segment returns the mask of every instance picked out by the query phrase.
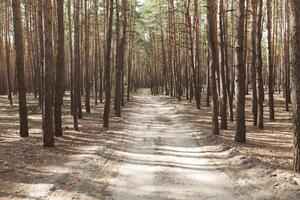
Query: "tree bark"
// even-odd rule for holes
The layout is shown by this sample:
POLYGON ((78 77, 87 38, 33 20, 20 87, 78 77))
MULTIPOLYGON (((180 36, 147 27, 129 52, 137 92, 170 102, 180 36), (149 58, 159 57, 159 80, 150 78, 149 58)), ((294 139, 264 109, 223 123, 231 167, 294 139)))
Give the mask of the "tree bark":
POLYGON ((264 89, 263 84, 262 65, 263 65, 262 60, 262 25, 263 5, 263 0, 257 0, 259 1, 258 10, 257 33, 257 72, 258 92, 258 98, 259 110, 259 114, 258 125, 260 129, 264 129, 264 89))
POLYGON ((13 15, 14 37, 15 41, 16 61, 16 67, 17 81, 19 100, 19 108, 20 130, 20 136, 23 137, 29 137, 28 126, 27 108, 26 103, 26 92, 24 76, 24 44, 23 31, 21 17, 21 11, 20 0, 14 0, 13 2, 12 0, 13 15))
POLYGON ((10 105, 13 105, 12 94, 11 76, 11 63, 10 58, 11 60, 10 54, 11 56, 10 44, 9 29, 10 25, 9 21, 9 13, 7 8, 5 11, 6 20, 5 25, 6 23, 5 34, 5 45, 6 55, 6 59, 7 81, 8 99, 10 103, 10 105))
POLYGON ((61 107, 63 103, 64 83, 64 72, 65 68, 64 63, 64 14, 64 0, 57 0, 57 16, 58 32, 57 37, 58 35, 57 48, 56 69, 56 77, 55 98, 54 118, 55 124, 55 136, 60 137, 62 136, 62 109, 61 107))
POLYGON ((236 44, 235 48, 236 64, 236 126, 235 141, 238 142, 246 142, 246 136, 245 113, 245 85, 246 71, 243 57, 244 41, 244 27, 245 5, 245 0, 238 0, 237 3, 237 9, 236 38, 236 44))
POLYGON ((90 86, 89 67, 89 29, 89 18, 87 0, 85 0, 85 6, 84 4, 85 13, 84 11, 85 25, 85 39, 84 43, 85 57, 85 76, 84 83, 85 89, 85 108, 87 113, 90 113, 90 86))
POLYGON ((218 135, 219 135, 219 131, 218 110, 219 109, 218 102, 218 97, 216 79, 216 68, 218 68, 219 60, 218 53, 218 49, 217 28, 217 8, 216 1, 208 0, 207 1, 207 8, 208 30, 208 37, 209 49, 211 58, 210 62, 211 76, 210 78, 211 82, 212 107, 212 124, 213 134, 218 135))
POLYGON ((300 1, 298 0, 292 0, 291 3, 292 12, 293 16, 292 37, 292 50, 293 48, 292 64, 293 74, 292 72, 293 82, 293 95, 294 117, 294 164, 293 164, 295 173, 296 172, 300 172, 300 1))
POLYGON ((52 29, 52 19, 51 15, 52 11, 52 1, 50 0, 45 0, 44 3, 44 24, 45 46, 45 60, 45 87, 44 92, 45 90, 44 104, 43 127, 43 138, 44 146, 46 147, 50 147, 54 146, 54 141, 53 118, 53 104, 54 88, 53 83, 55 82, 54 71, 53 52, 52 29))
POLYGON ((105 84, 105 103, 103 117, 103 127, 105 128, 109 127, 110 104, 111 102, 111 79, 110 74, 111 74, 110 70, 111 58, 111 53, 112 37, 112 33, 113 13, 113 0, 106 0, 106 10, 105 35, 105 57, 104 64, 105 70, 104 68, 105 84))
POLYGON ((268 79, 268 86, 269 104, 269 117, 270 121, 275 121, 274 110, 274 97, 273 95, 274 91, 273 86, 274 78, 273 74, 274 66, 273 60, 272 33, 272 0, 267 0, 267 21, 268 39, 268 70, 269 74, 268 79))
POLYGON ((257 69, 256 71, 257 65, 257 44, 256 46, 257 40, 257 6, 258 0, 252 0, 252 31, 251 35, 252 39, 252 54, 251 69, 252 89, 252 105, 253 125, 256 126, 257 126, 257 118, 258 114, 257 103, 258 103, 257 98, 257 89, 256 78, 257 69))
POLYGON ((73 85, 74 83, 73 89, 74 87, 73 94, 74 92, 73 101, 73 122, 74 130, 77 131, 79 130, 78 125, 79 112, 79 108, 78 104, 80 104, 80 98, 77 97, 80 96, 80 47, 80 23, 79 19, 80 15, 80 0, 76 0, 78 1, 74 1, 74 7, 75 11, 74 20, 74 64, 73 85))
POLYGON ((220 27, 219 36, 220 40, 219 55, 220 68, 221 76, 221 86, 220 103, 220 107, 221 125, 221 129, 227 130, 227 96, 226 85, 225 66, 225 54, 224 50, 225 46, 224 35, 224 4, 223 0, 220 0, 219 7, 219 29, 220 27))

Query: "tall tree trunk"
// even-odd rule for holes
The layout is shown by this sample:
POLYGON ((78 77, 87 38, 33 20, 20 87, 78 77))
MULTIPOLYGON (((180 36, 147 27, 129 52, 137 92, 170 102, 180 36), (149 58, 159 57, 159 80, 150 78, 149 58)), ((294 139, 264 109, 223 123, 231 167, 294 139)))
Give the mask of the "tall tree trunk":
POLYGON ((218 110, 219 109, 218 102, 218 97, 216 79, 216 70, 218 67, 219 62, 218 51, 217 27, 217 8, 216 1, 207 0, 207 8, 208 30, 208 41, 210 54, 211 58, 210 62, 211 76, 210 78, 211 82, 212 107, 212 124, 213 134, 218 135, 219 135, 219 131, 218 110))
POLYGON ((64 81, 64 73, 65 69, 64 64, 64 0, 57 0, 57 18, 58 32, 57 36, 58 36, 57 48, 56 69, 56 78, 55 99, 54 119, 55 123, 55 136, 59 137, 62 136, 62 109, 61 107, 63 103, 64 81))
POLYGON ((289 103, 291 103, 290 86, 290 22, 289 9, 290 11, 289 4, 290 0, 286 0, 285 3, 285 22, 284 45, 285 57, 284 55, 285 75, 285 98, 285 103, 286 111, 289 111, 289 103))
POLYGON ((51 15, 52 11, 52 1, 50 0, 45 0, 44 3, 44 29, 45 41, 45 45, 47 48, 45 50, 45 87, 44 92, 45 90, 44 109, 45 107, 43 118, 43 130, 44 146, 46 147, 50 147, 54 146, 54 141, 53 118, 53 104, 54 88, 53 83, 55 82, 54 71, 53 52, 52 29, 52 19, 51 15))
POLYGON ((196 99, 196 103, 197 109, 200 109, 201 101, 201 83, 202 81, 200 79, 201 66, 200 55, 201 55, 200 48, 200 25, 199 21, 200 19, 199 17, 198 0, 194 0, 194 11, 195 35, 195 65, 196 81, 195 90, 197 90, 196 99))
POLYGON ((44 61, 45 57, 44 42, 43 17, 43 3, 41 0, 37 0, 38 2, 38 23, 39 43, 40 61, 40 63, 39 68, 41 72, 40 77, 40 82, 39 82, 41 89, 39 95, 39 104, 42 109, 42 113, 44 110, 43 104, 44 102, 44 61))
POLYGON ((26 96, 26 91, 24 77, 24 45, 23 32, 21 16, 21 11, 20 0, 14 0, 13 2, 12 0, 13 15, 14 37, 15 41, 16 61, 17 84, 18 88, 19 102, 19 108, 20 130, 20 136, 23 137, 27 137, 29 136, 28 129, 28 119, 27 115, 26 96))
POLYGON ((70 93, 71 103, 70 108, 72 116, 73 115, 74 101, 74 70, 73 53, 73 46, 72 31, 73 31, 72 27, 71 10, 71 0, 68 0, 68 14, 69 32, 69 54, 70 72, 70 93))
POLYGON ((105 34, 105 57, 104 64, 105 70, 104 68, 105 84, 105 103, 103 117, 103 127, 107 128, 109 125, 110 106, 111 100, 111 82, 110 71, 111 57, 112 33, 113 13, 113 0, 106 0, 106 4, 105 7, 106 11, 105 34))
POLYGON ((257 44, 256 46, 257 38, 257 6, 258 0, 252 0, 252 37, 252 54, 251 69, 252 89, 252 105, 253 125, 256 126, 257 126, 257 117, 258 113, 257 106, 257 90, 256 77, 257 69, 256 71, 257 65, 257 44))
POLYGON ((244 39, 244 28, 245 6, 245 0, 238 0, 237 3, 237 9, 236 38, 235 54, 236 58, 236 126, 235 141, 238 142, 246 142, 246 136, 245 113, 245 85, 246 71, 243 57, 244 39))
POLYGON ((262 65, 263 65, 262 60, 262 26, 263 4, 263 0, 257 0, 259 1, 258 10, 257 32, 257 72, 258 92, 258 98, 259 110, 259 114, 258 125, 260 129, 263 129, 264 127, 264 89, 263 84, 262 65))
POLYGON ((98 1, 96 0, 94 0, 94 5, 95 19, 94 23, 95 23, 94 43, 94 55, 95 59, 94 64, 94 100, 96 106, 98 103, 98 89, 99 65, 99 30, 98 13, 98 1))
POLYGON ((268 86, 269 104, 269 117, 270 121, 275 121, 274 110, 274 99, 273 95, 274 91, 273 86, 274 79, 273 72, 274 68, 273 57, 273 49, 272 44, 273 46, 272 37, 272 0, 267 0, 267 21, 268 39, 268 70, 269 74, 268 81, 268 86))
POLYGON ((294 171, 296 172, 300 172, 300 1, 298 0, 292 0, 291 5, 293 16, 292 40, 293 54, 292 59, 293 74, 292 72, 293 82, 293 88, 294 86, 293 93, 294 117, 294 171))
POLYGON ((73 122, 74 130, 78 131, 79 130, 78 125, 79 112, 79 108, 78 104, 80 104, 80 98, 77 97, 80 96, 80 47, 80 23, 79 19, 80 15, 80 0, 76 0, 78 1, 74 1, 74 7, 75 11, 74 20, 74 57, 73 84, 74 84, 73 89, 74 96, 73 97, 73 122))
POLYGON ((6 59, 7 81, 7 85, 8 99, 10 103, 10 105, 13 105, 12 94, 11 77, 11 63, 10 58, 11 60, 10 53, 10 44, 9 29, 10 25, 9 20, 9 14, 8 9, 5 9, 5 15, 6 23, 5 21, 6 26, 5 31, 5 45, 6 55, 6 59))
POLYGON ((84 83, 85 89, 85 108, 87 113, 90 113, 90 85, 89 68, 89 30, 89 22, 88 5, 87 0, 85 0, 85 6, 84 4, 85 13, 84 11, 85 23, 85 41, 84 45, 85 53, 85 79, 84 83))
POLYGON ((225 54, 224 50, 225 46, 224 35, 224 4, 223 0, 220 0, 219 7, 219 27, 220 29, 219 34, 220 42, 219 53, 219 57, 221 77, 221 86, 220 103, 220 107, 221 125, 221 129, 227 129, 227 96, 226 85, 225 66, 225 54))
POLYGON ((121 44, 120 40, 121 36, 120 14, 121 13, 120 9, 119 0, 116 0, 116 58, 115 56, 116 60, 115 66, 116 64, 115 75, 115 89, 114 104, 114 108, 116 117, 121 117, 121 96, 120 98, 121 92, 121 44))

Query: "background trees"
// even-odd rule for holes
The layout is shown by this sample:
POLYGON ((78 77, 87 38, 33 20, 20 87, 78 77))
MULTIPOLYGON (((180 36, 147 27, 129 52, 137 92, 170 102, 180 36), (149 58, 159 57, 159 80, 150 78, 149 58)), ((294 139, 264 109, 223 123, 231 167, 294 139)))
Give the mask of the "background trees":
MULTIPOLYGON (((70 108, 74 123, 74 129, 78 131, 82 113, 83 94, 87 116, 91 112, 90 103, 92 97, 99 108, 105 97, 102 126, 109 127, 111 99, 114 99, 114 116, 121 116, 122 107, 125 103, 124 96, 130 101, 130 93, 140 88, 150 88, 154 95, 166 94, 181 101, 184 97, 195 104, 195 109, 201 109, 201 103, 206 100, 206 106, 212 105, 212 129, 214 134, 219 134, 219 116, 221 123, 220 129, 226 129, 228 121, 236 123, 236 142, 246 142, 246 127, 245 108, 245 99, 247 92, 252 96, 252 115, 250 119, 253 125, 263 129, 264 123, 268 123, 276 118, 275 106, 276 98, 280 94, 285 100, 284 110, 290 111, 291 91, 296 91, 297 80, 290 77, 297 77, 295 50, 297 43, 295 27, 297 23, 297 2, 272 0, 235 0, 229 1, 219 0, 209 1, 199 0, 179 1, 145 0, 142 5, 140 1, 110 0, 97 1, 93 0, 60 1, 51 0, 15 1, 11 3, 1 2, 0 31, 3 36, 0 40, 1 77, 0 86, 0 93, 7 95, 8 101, 12 105, 12 95, 18 93, 20 110, 20 135, 24 137, 28 136, 26 93, 32 93, 37 98, 44 117, 45 146, 52 146, 54 142, 53 137, 54 129, 56 136, 62 136, 64 115, 61 109, 64 95, 70 95, 71 104, 70 108), (264 112, 269 114, 269 120, 264 121, 264 112), (54 126, 51 121, 53 117, 54 108, 54 126)), ((298 142, 294 142, 297 151, 298 142)), ((292 103, 298 102, 296 97, 292 103)), ((297 106, 293 109, 297 114, 297 106)))

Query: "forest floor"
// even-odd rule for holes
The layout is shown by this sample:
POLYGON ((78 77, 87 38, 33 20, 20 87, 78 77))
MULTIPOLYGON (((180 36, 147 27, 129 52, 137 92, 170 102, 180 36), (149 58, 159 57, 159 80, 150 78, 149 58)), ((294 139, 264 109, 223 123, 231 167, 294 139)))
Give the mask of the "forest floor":
POLYGON ((292 136, 291 113, 284 111, 284 103, 280 95, 276 95, 276 122, 268 122, 268 113, 266 104, 266 128, 262 131, 252 126, 250 107, 250 96, 247 97, 247 125, 248 131, 246 144, 238 144, 233 141, 234 133, 234 123, 229 123, 229 130, 221 132, 220 136, 216 137, 211 134, 210 108, 203 106, 201 110, 196 110, 194 104, 187 101, 179 102, 168 97, 158 96, 151 96, 143 93, 133 95, 131 102, 126 104, 122 118, 111 117, 111 129, 101 129, 103 104, 93 105, 91 114, 83 113, 83 117, 80 121, 80 132, 72 131, 72 118, 69 111, 69 97, 65 98, 65 103, 63 108, 64 134, 63 138, 56 138, 56 148, 47 149, 42 147, 41 114, 37 106, 37 102, 31 95, 28 99, 30 138, 20 138, 18 134, 18 106, 9 106, 5 96, 0 96, 0 199, 121 199, 272 199, 299 199, 300 193, 300 175, 292 173, 292 136))

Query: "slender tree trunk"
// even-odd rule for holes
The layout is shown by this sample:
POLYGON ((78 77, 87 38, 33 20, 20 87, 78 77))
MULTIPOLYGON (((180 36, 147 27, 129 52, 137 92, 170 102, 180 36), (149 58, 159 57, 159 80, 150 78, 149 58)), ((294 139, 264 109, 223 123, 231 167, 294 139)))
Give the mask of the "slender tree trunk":
POLYGON ((11 63, 10 58, 11 60, 10 48, 10 44, 9 29, 10 25, 9 21, 9 16, 8 9, 6 9, 5 12, 6 20, 5 25, 6 23, 5 38, 5 45, 6 55, 6 59, 7 81, 8 99, 10 103, 10 105, 13 105, 12 96, 11 78, 11 63))
POLYGON ((111 100, 111 80, 110 73, 111 55, 112 35, 113 12, 113 0, 106 0, 106 11, 105 36, 105 56, 104 65, 105 69, 104 73, 105 77, 105 103, 103 117, 103 127, 107 128, 109 125, 110 106, 111 100))
POLYGON ((57 11, 58 37, 57 48, 56 69, 56 78, 55 99, 54 117, 55 125, 55 136, 59 137, 62 136, 62 109, 61 107, 63 103, 64 81, 64 69, 65 71, 64 62, 64 0, 57 0, 57 11))
POLYGON ((50 0, 45 0, 44 3, 44 21, 45 46, 47 47, 45 50, 45 90, 44 109, 45 107, 43 118, 43 126, 44 146, 46 147, 50 147, 54 146, 54 141, 53 118, 53 106, 54 88, 53 83, 55 82, 54 71, 53 52, 52 29, 52 19, 51 15, 52 11, 52 1, 50 0))
POLYGON ((216 78, 216 68, 218 68, 219 60, 218 53, 218 49, 217 28, 217 6, 215 1, 207 0, 207 8, 208 30, 208 40, 211 59, 210 61, 211 77, 210 76, 211 82, 212 106, 212 124, 213 134, 218 135, 219 133, 218 108, 219 110, 218 101, 217 89, 216 78))
POLYGON ((196 81, 195 90, 197 90, 196 105, 198 110, 199 108, 200 110, 201 100, 201 83, 202 81, 200 79, 201 76, 199 75, 201 70, 200 51, 200 28, 199 17, 198 0, 194 0, 194 11, 195 35, 195 60, 196 66, 195 64, 196 81))
POLYGON ((19 103, 19 108, 20 130, 20 136, 23 137, 27 137, 29 136, 28 129, 28 119, 27 115, 26 96, 26 91, 24 77, 24 46, 23 31, 21 17, 21 11, 20 0, 15 0, 13 1, 12 2, 13 14, 14 36, 15 41, 16 59, 16 63, 17 83, 18 87, 19 103))
POLYGON ((244 39, 244 28, 245 6, 245 0, 238 0, 237 3, 237 20, 236 27, 237 39, 235 48, 236 64, 236 126, 235 141, 238 142, 246 142, 246 136, 245 113, 245 85, 246 71, 243 57, 244 39))
POLYGON ((274 93, 273 84, 274 80, 273 82, 274 77, 273 75, 274 65, 273 61, 272 34, 272 0, 267 0, 267 21, 268 39, 268 70, 269 74, 268 81, 268 86, 269 104, 269 117, 270 121, 275 121, 274 110, 274 100, 273 93, 274 93))
POLYGON ((39 26, 38 24, 39 42, 40 61, 40 63, 39 68, 41 72, 40 77, 40 82, 39 82, 41 89, 39 95, 39 104, 42 109, 42 114, 44 111, 44 106, 43 108, 44 100, 44 62, 45 56, 44 43, 44 39, 43 20, 43 3, 41 0, 37 0, 38 2, 38 20, 39 26))
POLYGON ((114 104, 114 108, 116 117, 121 117, 121 97, 120 99, 121 91, 121 44, 120 40, 121 34, 120 15, 120 9, 119 0, 116 0, 116 58, 115 56, 116 60, 115 66, 116 64, 115 75, 115 89, 114 104))
POLYGON ((289 111, 289 103, 291 103, 290 86, 290 27, 289 4, 289 0, 286 0, 285 3, 285 27, 284 42, 285 60, 284 64, 285 66, 285 103, 286 111, 289 111))
POLYGON ((80 100, 81 99, 77 97, 80 96, 80 84, 79 86, 80 80, 80 31, 80 23, 79 19, 80 15, 80 0, 76 0, 78 1, 74 1, 74 7, 75 11, 74 20, 74 64, 73 85, 74 83, 73 89, 74 87, 73 94, 74 92, 73 101, 73 122, 74 130, 77 131, 79 130, 78 125, 79 111, 79 107, 78 105, 80 100))
POLYGON ((85 53, 85 85, 84 83, 85 89, 85 108, 87 113, 90 113, 90 85, 89 68, 89 33, 89 18, 87 0, 85 0, 85 6, 84 4, 85 13, 84 11, 85 23, 85 41, 84 45, 85 53))
POLYGON ((220 107, 221 125, 221 129, 227 130, 227 96, 226 85, 225 66, 225 54, 224 49, 225 45, 224 36, 224 4, 223 0, 220 0, 219 7, 219 26, 220 30, 219 35, 220 41, 219 56, 220 54, 219 58, 221 73, 221 86, 220 103, 220 107))
POLYGON ((73 53, 73 40, 72 31, 73 31, 72 27, 71 10, 71 0, 68 0, 68 14, 69 32, 69 51, 70 73, 70 93, 71 103, 70 108, 72 116, 73 115, 74 101, 74 70, 73 53))
POLYGON ((252 37, 252 56, 251 69, 252 89, 252 105, 253 125, 256 126, 257 126, 257 117, 258 113, 257 104, 257 89, 256 78, 257 69, 256 71, 257 65, 257 44, 256 46, 257 40, 257 6, 258 0, 252 0, 252 37))
POLYGON ((98 14, 98 1, 96 0, 94 0, 94 5, 95 19, 94 24, 95 22, 95 27, 94 44, 94 55, 95 59, 94 66, 94 100, 96 106, 98 103, 98 86, 99 68, 99 32, 98 14))
POLYGON ((300 172, 300 1, 298 0, 292 0, 291 3, 292 12, 293 16, 292 40, 293 54, 292 59, 293 74, 292 72, 293 82, 293 86, 294 88, 293 93, 294 117, 294 171, 296 172, 300 172))
POLYGON ((257 72, 258 78, 257 76, 258 88, 258 98, 259 110, 259 114, 258 125, 260 129, 263 129, 264 127, 264 104, 263 106, 264 100, 264 89, 263 84, 262 65, 263 65, 262 60, 262 26, 263 4, 263 0, 257 0, 259 1, 258 12, 257 31, 257 72))

